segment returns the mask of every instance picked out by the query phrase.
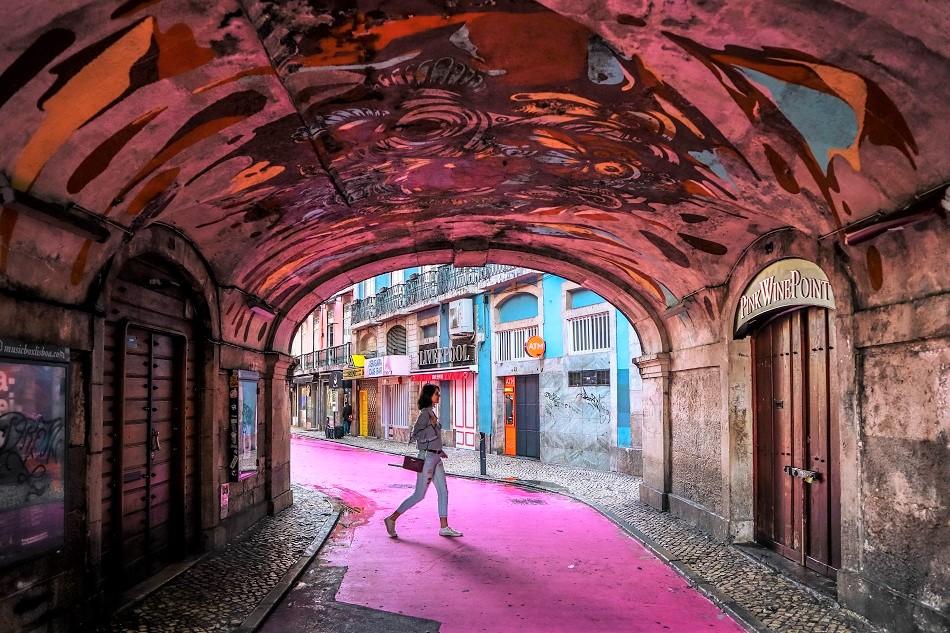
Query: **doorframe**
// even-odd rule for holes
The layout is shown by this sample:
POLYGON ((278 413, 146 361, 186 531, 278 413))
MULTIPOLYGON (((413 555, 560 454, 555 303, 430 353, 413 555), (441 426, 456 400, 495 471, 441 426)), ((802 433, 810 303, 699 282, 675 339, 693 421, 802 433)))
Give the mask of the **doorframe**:
MULTIPOLYGON (((117 349, 119 353, 115 361, 116 373, 116 388, 114 392, 115 419, 113 445, 112 507, 113 519, 112 542, 118 555, 114 560, 113 576, 115 581, 124 578, 125 545, 123 520, 124 512, 124 498, 122 474, 124 470, 126 360, 128 349, 128 328, 133 327, 179 339, 183 343, 182 354, 183 370, 178 380, 179 402, 179 461, 176 476, 176 493, 183 506, 185 501, 185 466, 187 455, 184 439, 187 399, 188 362, 189 338, 183 333, 125 318, 117 321, 117 333, 121 332, 121 341, 117 349)), ((201 404, 198 400, 200 389, 195 393, 196 441, 194 453, 195 464, 194 468, 197 518, 196 535, 200 529, 201 455, 200 446, 200 430, 197 423, 201 404)), ((177 524, 173 528, 177 546, 186 554, 187 544, 184 540, 184 532, 187 522, 187 516, 183 509, 175 507, 170 514, 177 524)), ((196 370, 196 381, 200 377, 196 370)), ((146 532, 150 529, 146 523, 146 532)))

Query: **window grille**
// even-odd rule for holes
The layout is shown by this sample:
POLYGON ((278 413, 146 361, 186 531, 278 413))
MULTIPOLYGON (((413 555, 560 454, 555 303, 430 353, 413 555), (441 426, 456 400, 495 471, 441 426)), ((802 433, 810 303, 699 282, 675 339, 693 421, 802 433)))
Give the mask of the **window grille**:
POLYGON ((605 312, 578 317, 569 320, 571 335, 571 353, 578 353, 608 350, 610 346, 609 327, 609 315, 605 312))
POLYGON ((502 362, 514 360, 527 359, 531 357, 525 352, 525 344, 528 339, 538 334, 538 326, 531 326, 523 328, 501 331, 496 334, 497 345, 498 349, 498 360, 502 362))
POLYGON ((606 386, 610 386, 610 374, 609 370, 584 370, 580 371, 568 371, 569 387, 606 386))

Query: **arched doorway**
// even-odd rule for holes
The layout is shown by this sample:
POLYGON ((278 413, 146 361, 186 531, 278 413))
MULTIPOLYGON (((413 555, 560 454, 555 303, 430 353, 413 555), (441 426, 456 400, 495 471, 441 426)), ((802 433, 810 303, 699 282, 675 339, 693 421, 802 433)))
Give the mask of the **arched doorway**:
POLYGON ((839 440, 837 418, 838 395, 836 388, 834 299, 829 281, 820 268, 804 260, 786 259, 767 267, 753 281, 742 296, 737 320, 737 333, 752 333, 754 420, 755 539, 785 557, 832 578, 840 566, 840 507, 839 440))
POLYGON ((204 340, 208 325, 202 300, 197 300, 190 285, 174 266, 157 257, 143 256, 127 261, 110 282, 105 326, 103 428, 103 561, 109 584, 118 589, 148 577, 197 548, 199 541, 199 462, 198 403, 204 340))

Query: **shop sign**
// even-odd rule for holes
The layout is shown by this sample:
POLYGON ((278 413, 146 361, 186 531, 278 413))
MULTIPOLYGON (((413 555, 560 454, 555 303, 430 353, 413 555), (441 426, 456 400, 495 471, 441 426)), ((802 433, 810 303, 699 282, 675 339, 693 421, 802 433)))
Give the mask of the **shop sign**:
POLYGON ((354 367, 352 368, 347 368, 342 370, 342 376, 344 380, 348 380, 359 379, 364 377, 364 367, 354 367))
POLYGON ((343 378, 343 371, 337 370, 331 372, 329 376, 329 385, 331 389, 338 389, 342 388, 343 378))
POLYGON ((515 390, 515 384, 516 384, 514 376, 506 376, 504 384, 503 393, 508 394, 513 394, 515 390))
POLYGON ((401 355, 392 355, 366 359, 366 363, 364 367, 364 378, 377 378, 385 376, 400 376, 409 374, 409 356, 401 355))
POLYGON ((230 447, 229 476, 232 481, 243 480, 257 473, 258 395, 258 372, 242 370, 232 370, 229 379, 229 443, 230 447))
POLYGON ((461 363, 471 363, 475 362, 475 346, 468 344, 457 344, 449 347, 438 347, 426 349, 420 349, 417 353, 418 367, 434 366, 461 363))
POLYGON ((543 356, 545 352, 546 346, 544 339, 539 336, 531 336, 525 343, 525 351, 530 357, 539 358, 543 356))
POLYGON ((64 543, 67 410, 68 394, 67 377, 69 350, 64 347, 31 344, 2 339, 0 362, 0 567, 59 548, 64 543))
POLYGON ((412 375, 412 380, 416 382, 431 382, 442 381, 463 380, 468 376, 473 374, 475 372, 469 371, 446 371, 444 372, 434 372, 415 374, 412 375))
POLYGON ((802 306, 813 306, 835 309, 835 302, 832 287, 824 272, 816 265, 806 260, 798 259, 786 259, 775 263, 767 267, 754 278, 740 298, 735 325, 735 333, 737 337, 744 337, 753 322, 762 315, 784 309, 802 306))

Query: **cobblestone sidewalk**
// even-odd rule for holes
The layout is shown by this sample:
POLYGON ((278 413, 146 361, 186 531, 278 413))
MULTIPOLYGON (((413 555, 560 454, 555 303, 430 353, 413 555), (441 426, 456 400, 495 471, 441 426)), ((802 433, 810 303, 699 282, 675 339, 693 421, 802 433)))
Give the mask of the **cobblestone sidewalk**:
MULTIPOLYGON (((685 570, 701 590, 713 590, 726 603, 758 629, 786 633, 850 632, 870 633, 876 630, 854 614, 842 608, 832 600, 808 590, 764 565, 751 559, 732 546, 713 540, 670 514, 657 511, 639 501, 638 487, 640 478, 619 474, 545 464, 537 461, 490 454, 486 456, 489 478, 533 484, 565 492, 596 507, 661 549, 672 565, 685 570)), ((449 448, 445 468, 449 474, 479 476, 478 452, 449 448)), ((342 442, 355 446, 399 454, 409 454, 406 444, 379 439, 347 436, 342 442)), ((293 430, 302 437, 323 439, 322 433, 293 430)))
POLYGON ((261 520, 249 529, 235 542, 218 552, 210 554, 136 604, 116 614, 111 621, 98 629, 102 633, 159 632, 178 633, 220 632, 237 629, 297 561, 327 522, 336 517, 330 502, 323 494, 298 486, 293 486, 294 505, 278 514, 261 520))

